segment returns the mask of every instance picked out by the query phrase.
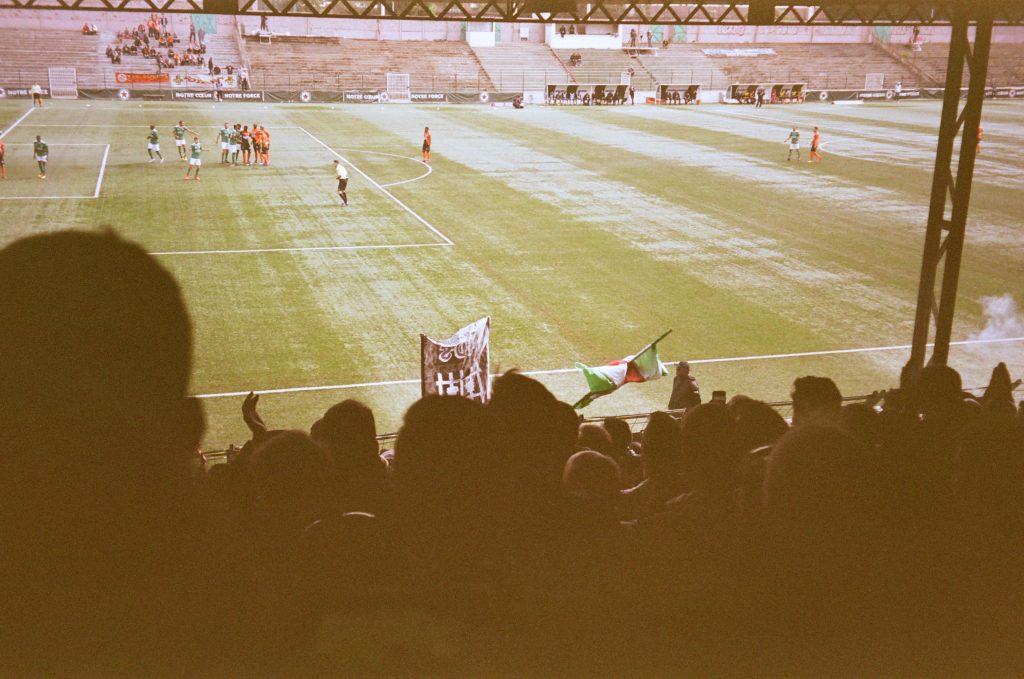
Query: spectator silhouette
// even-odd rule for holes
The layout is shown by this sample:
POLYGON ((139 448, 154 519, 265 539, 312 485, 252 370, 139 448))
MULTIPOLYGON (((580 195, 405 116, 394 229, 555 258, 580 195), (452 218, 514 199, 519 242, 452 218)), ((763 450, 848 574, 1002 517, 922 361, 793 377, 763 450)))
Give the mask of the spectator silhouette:
POLYGON ((677 365, 677 373, 673 380, 673 386, 668 406, 668 410, 677 410, 689 408, 701 404, 699 386, 696 380, 690 373, 689 363, 681 360, 677 365))
POLYGON ((624 518, 635 519, 663 511, 665 502, 678 495, 683 489, 680 477, 682 453, 679 426, 677 421, 667 413, 659 411, 650 415, 648 423, 642 435, 642 455, 644 478, 638 485, 624 491, 623 512, 624 518))
POLYGON ((330 407, 311 429, 311 436, 329 450, 332 455, 339 483, 336 504, 342 512, 360 511, 376 514, 383 508, 387 471, 387 466, 379 453, 374 415, 370 408, 355 400, 349 399, 330 407))
POLYGON ((193 465, 203 425, 201 406, 188 395, 192 353, 191 322, 174 279, 139 247, 111 233, 65 232, 22 239, 0 251, 0 313, 5 321, 0 337, 0 430, 0 585, 3 601, 3 663, 20 668, 15 674, 141 674, 186 665, 213 649, 209 626, 225 626, 209 608, 217 598, 217 589, 204 582, 208 554, 197 553, 195 510, 190 500, 193 465))
POLYGON ((835 423, 839 415, 842 399, 840 391, 832 380, 826 377, 805 376, 798 378, 794 381, 792 394, 793 410, 793 426, 797 427, 814 422, 835 423))

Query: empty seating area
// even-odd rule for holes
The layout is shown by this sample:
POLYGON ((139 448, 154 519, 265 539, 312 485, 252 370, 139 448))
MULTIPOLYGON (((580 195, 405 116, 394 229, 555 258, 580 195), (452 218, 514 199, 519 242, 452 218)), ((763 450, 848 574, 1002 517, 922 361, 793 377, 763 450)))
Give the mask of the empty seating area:
POLYGON ((632 85, 638 90, 653 90, 656 81, 640 59, 629 56, 625 50, 605 49, 560 49, 554 51, 566 65, 569 72, 577 83, 619 83, 621 74, 633 69, 632 85), (570 56, 577 51, 583 59, 579 66, 569 66, 570 56))
POLYGON ((36 31, 11 28, 0 28, 0 86, 30 86, 36 82, 46 87, 48 83, 48 67, 76 67, 80 86, 89 87, 103 81, 104 73, 103 50, 106 44, 100 35, 87 36, 76 30, 56 30, 36 31))
MULTIPOLYGON (((988 85, 1024 85, 1024 45, 1005 43, 993 43, 990 52, 987 81, 988 85)), ((906 57, 907 61, 930 75, 940 84, 944 83, 948 62, 949 45, 938 43, 923 43, 920 51, 907 50, 906 57)), ((968 82, 969 74, 965 68, 963 80, 964 85, 968 82)))
POLYGON ((419 91, 485 91, 494 89, 493 84, 474 53, 465 43, 441 41, 385 41, 344 39, 333 37, 293 37, 275 36, 270 44, 260 42, 258 37, 246 37, 245 45, 252 69, 253 89, 287 89, 302 88, 332 90, 353 89, 385 89, 387 73, 409 73, 411 89, 419 91))
POLYGON ((707 89, 722 88, 733 82, 721 67, 721 61, 707 56, 702 51, 702 44, 673 44, 665 48, 659 49, 656 54, 640 54, 640 59, 659 84, 679 84, 690 83, 699 84, 707 89))
POLYGON ((560 83, 571 82, 566 68, 552 50, 546 44, 512 44, 492 47, 473 48, 475 53, 497 91, 504 92, 543 91, 548 83, 560 83))
MULTIPOLYGON (((861 43, 835 44, 775 44, 749 45, 745 47, 771 47, 777 54, 747 57, 713 56, 709 58, 735 82, 784 82, 805 83, 812 88, 835 89, 859 89, 864 87, 866 74, 883 73, 886 85, 901 81, 906 86, 918 86, 920 78, 910 69, 879 46, 861 43)), ((734 48, 738 45, 700 44, 699 49, 734 48)))

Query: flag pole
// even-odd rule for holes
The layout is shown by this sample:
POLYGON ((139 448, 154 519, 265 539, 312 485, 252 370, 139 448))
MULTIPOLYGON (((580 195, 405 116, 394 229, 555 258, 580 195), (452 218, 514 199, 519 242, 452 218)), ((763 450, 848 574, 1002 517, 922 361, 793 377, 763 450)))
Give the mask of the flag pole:
POLYGON ((672 333, 672 328, 664 333, 659 337, 655 340, 647 345, 642 349, 635 354, 636 357, 642 354, 650 348, 655 345, 670 334, 672 333))

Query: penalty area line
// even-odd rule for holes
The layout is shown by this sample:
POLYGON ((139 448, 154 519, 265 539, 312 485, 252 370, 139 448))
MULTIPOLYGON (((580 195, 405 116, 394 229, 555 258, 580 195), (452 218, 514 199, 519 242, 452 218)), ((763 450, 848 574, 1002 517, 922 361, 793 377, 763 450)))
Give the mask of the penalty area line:
MULTIPOLYGON (((398 380, 318 386, 312 386, 202 394, 195 395, 195 398, 204 399, 245 396, 252 391, 257 394, 276 394, 340 390, 413 384, 420 383, 419 378, 398 380)), ((689 364, 705 364, 821 356, 877 352, 910 349, 912 345, 893 345, 889 346, 776 354, 689 360, 689 364)), ((966 346, 1024 342, 1024 337, 1014 337, 985 340, 965 340, 950 342, 951 346, 966 346)), ((564 374, 580 372, 579 368, 566 368, 549 370, 523 371, 522 374, 530 376, 539 375, 564 374)))
POLYGON ((98 199, 103 181, 109 153, 110 149, 110 145, 108 143, 105 148, 97 180, 93 197, 98 199))
POLYGON ((448 247, 447 243, 420 243, 418 244, 367 245, 337 246, 323 246, 247 249, 234 249, 210 250, 149 252, 148 255, 157 256, 200 255, 229 254, 242 254, 284 252, 344 251, 363 250, 399 249, 408 248, 441 247, 448 247))
POLYGON ((13 130, 26 118, 35 110, 34 104, 33 107, 29 109, 23 114, 12 124, 3 131, 0 135, 0 139, 2 139, 13 130))
POLYGON ((331 147, 303 127, 299 126, 296 129, 300 130, 325 149, 345 163, 412 216, 418 221, 443 240, 446 245, 454 245, 453 241, 427 221, 379 183, 373 179, 354 164, 331 147))

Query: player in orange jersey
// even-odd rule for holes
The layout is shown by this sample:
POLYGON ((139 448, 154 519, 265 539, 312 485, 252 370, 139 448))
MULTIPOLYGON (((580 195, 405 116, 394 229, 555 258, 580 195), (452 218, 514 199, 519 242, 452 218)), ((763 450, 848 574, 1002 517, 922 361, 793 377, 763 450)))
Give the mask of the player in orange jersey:
POLYGON ((260 130, 262 138, 262 165, 269 166, 270 137, 270 134, 265 127, 261 126, 260 130))
MULTIPOLYGON (((5 157, 5 144, 0 136, 0 179, 7 179, 5 157)), ((0 128, 0 135, 3 135, 3 130, 4 129, 0 128)))
POLYGON ((431 135, 428 127, 424 127, 424 132, 422 148, 422 158, 424 163, 429 163, 431 152, 431 135))
POLYGON ((983 128, 979 125, 977 137, 976 155, 980 154, 982 138, 983 138, 983 128))
POLYGON ((813 135, 810 150, 809 163, 815 160, 821 161, 823 158, 818 152, 820 141, 820 136, 818 127, 814 127, 813 135))

